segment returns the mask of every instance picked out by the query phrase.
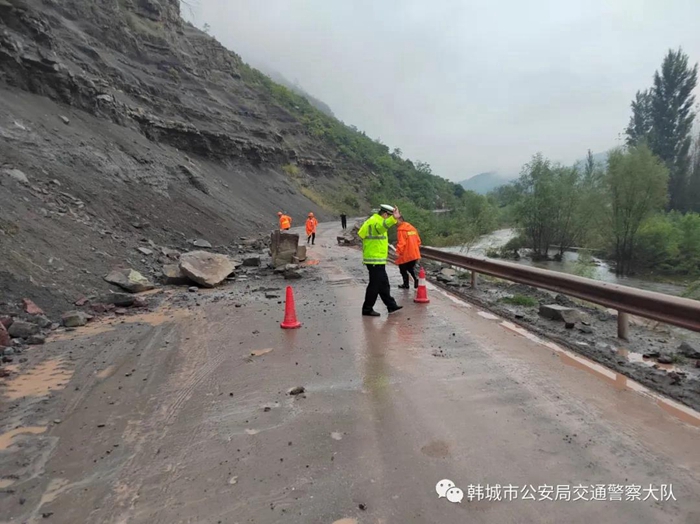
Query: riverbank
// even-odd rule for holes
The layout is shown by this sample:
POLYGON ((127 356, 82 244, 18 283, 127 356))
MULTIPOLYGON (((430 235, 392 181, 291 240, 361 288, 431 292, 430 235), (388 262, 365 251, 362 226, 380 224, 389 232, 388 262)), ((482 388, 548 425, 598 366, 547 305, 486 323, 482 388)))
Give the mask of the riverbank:
POLYGON ((642 384, 696 409, 700 409, 700 335, 636 317, 631 320, 629 343, 617 339, 616 312, 598 306, 527 286, 487 277, 481 275, 476 289, 471 288, 469 272, 452 269, 430 261, 424 261, 424 266, 431 282, 468 301, 476 304, 536 334, 554 341, 642 384), (544 318, 540 313, 540 308, 550 304, 572 308, 575 321, 568 324, 563 321, 544 318))

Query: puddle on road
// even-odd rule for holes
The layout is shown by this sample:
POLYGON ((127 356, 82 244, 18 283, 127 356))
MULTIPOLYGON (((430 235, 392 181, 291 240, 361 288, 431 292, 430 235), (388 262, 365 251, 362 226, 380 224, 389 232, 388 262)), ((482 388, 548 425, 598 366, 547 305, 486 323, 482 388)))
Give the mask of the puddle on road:
POLYGON ((23 434, 41 434, 47 430, 47 426, 36 426, 32 427, 20 427, 0 435, 0 450, 7 450, 13 444, 13 440, 15 436, 23 434))
POLYGON ((75 331, 66 331, 54 333, 50 338, 51 341, 74 340, 80 338, 93 336, 112 331, 119 325, 124 324, 144 323, 153 326, 158 326, 166 323, 179 321, 194 315, 193 311, 177 308, 179 309, 160 309, 156 311, 150 311, 138 314, 125 316, 104 318, 91 321, 86 325, 76 329, 75 331))
POLYGON ((38 365, 24 373, 10 380, 6 383, 7 387, 3 394, 7 399, 13 400, 27 396, 40 396, 48 394, 52 390, 63 389, 71 378, 73 374, 73 370, 68 370, 62 367, 64 363, 62 359, 50 359, 38 365))
POLYGON ((672 399, 666 398, 622 374, 613 371, 587 358, 575 354, 563 348, 552 342, 545 341, 517 325, 505 321, 500 324, 507 329, 511 330, 527 338, 556 352, 563 363, 594 375, 619 390, 631 390, 653 399, 660 408, 682 421, 693 426, 700 427, 700 413, 672 399))
POLYGON ((442 441, 435 441, 421 448, 421 452, 426 455, 433 458, 447 458, 450 454, 450 450, 449 446, 446 442, 442 441))

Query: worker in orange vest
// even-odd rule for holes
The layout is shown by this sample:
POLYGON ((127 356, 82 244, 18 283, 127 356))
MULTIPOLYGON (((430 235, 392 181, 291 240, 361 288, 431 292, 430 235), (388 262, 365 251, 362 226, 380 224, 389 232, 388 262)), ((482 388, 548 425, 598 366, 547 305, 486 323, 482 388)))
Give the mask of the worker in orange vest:
POLYGON ((284 214, 280 211, 278 214, 279 219, 280 229, 285 230, 289 230, 291 226, 292 220, 290 216, 284 214))
POLYGON ((318 221, 314 216, 313 212, 310 212, 306 221, 307 245, 310 240, 312 245, 315 245, 316 227, 317 229, 318 221))
POLYGON ((399 265, 400 272, 403 279, 403 284, 398 286, 400 289, 409 289, 409 273, 414 281, 414 287, 418 288, 418 279, 415 268, 420 256, 421 239, 416 228, 409 223, 401 216, 398 220, 396 253, 397 255, 396 264, 399 265))

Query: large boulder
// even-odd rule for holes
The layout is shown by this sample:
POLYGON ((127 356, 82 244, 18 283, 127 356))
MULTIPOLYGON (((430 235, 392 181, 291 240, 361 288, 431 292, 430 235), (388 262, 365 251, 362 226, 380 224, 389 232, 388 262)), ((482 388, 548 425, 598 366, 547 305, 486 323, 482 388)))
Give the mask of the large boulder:
POLYGON ((299 240, 299 235, 276 230, 271 233, 271 245, 270 247, 273 267, 278 267, 283 266, 292 262, 292 258, 297 256, 297 252, 299 240))
POLYGON ((551 320, 555 320, 562 321, 571 326, 581 319, 578 311, 572 308, 556 304, 541 304, 539 311, 540 315, 551 320))
POLYGON ((205 287, 214 287, 222 282, 234 271, 235 267, 234 263, 228 256, 221 254, 211 253, 203 251, 193 251, 181 255, 179 267, 186 276, 192 281, 205 287))
POLYGON ((123 269, 121 270, 114 270, 103 278, 108 282, 114 284, 132 293, 136 293, 146 291, 154 288, 154 285, 145 277, 140 273, 132 269, 123 269))
POLYGON ((8 330, 9 335, 14 338, 27 338, 40 332, 40 327, 36 324, 19 320, 15 320, 8 330))
POLYGON ((700 344, 694 343, 696 342, 683 341, 679 349, 680 353, 689 358, 694 359, 700 359, 700 344))
POLYGON ((178 264, 168 264, 163 266, 162 275, 163 273, 163 283, 170 285, 188 285, 192 282, 182 270, 178 264))

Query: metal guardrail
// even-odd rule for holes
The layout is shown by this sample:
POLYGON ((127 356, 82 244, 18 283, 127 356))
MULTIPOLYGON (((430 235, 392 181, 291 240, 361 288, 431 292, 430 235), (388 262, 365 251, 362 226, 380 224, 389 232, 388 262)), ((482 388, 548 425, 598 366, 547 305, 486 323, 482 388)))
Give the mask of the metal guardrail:
POLYGON ((483 258, 471 257, 422 246, 420 249, 422 257, 428 259, 471 270, 472 287, 477 288, 477 275, 480 273, 538 288, 550 290, 614 309, 618 311, 618 338, 628 339, 629 314, 631 314, 694 331, 700 332, 700 301, 693 300, 594 280, 558 272, 523 266, 513 263, 483 258))

